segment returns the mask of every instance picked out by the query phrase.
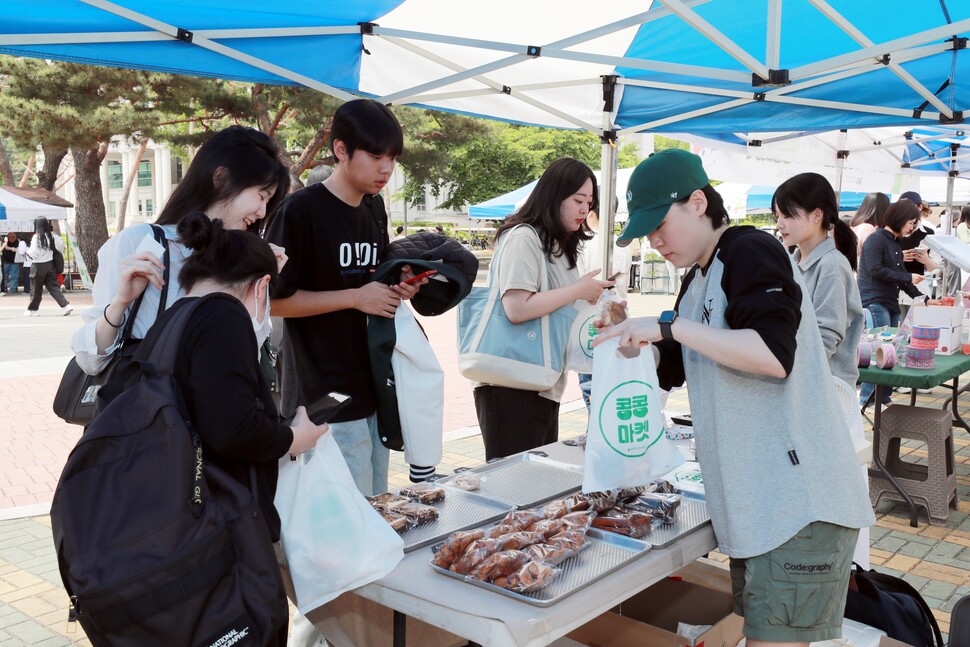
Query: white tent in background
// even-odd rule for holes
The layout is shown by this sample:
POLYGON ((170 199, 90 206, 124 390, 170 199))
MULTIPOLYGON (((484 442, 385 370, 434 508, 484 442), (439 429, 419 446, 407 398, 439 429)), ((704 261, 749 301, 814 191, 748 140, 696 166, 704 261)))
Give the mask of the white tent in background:
POLYGON ((46 217, 50 220, 65 220, 67 215, 65 206, 73 206, 57 196, 41 189, 27 189, 18 187, 0 186, 0 232, 5 233, 11 231, 33 231, 33 220, 38 217, 46 217))

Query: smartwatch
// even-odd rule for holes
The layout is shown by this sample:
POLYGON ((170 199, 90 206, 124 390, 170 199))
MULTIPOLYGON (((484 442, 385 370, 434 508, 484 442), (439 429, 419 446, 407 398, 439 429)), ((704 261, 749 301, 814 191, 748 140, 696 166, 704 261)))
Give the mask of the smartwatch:
POLYGON ((667 310, 662 312, 658 320, 658 322, 662 338, 666 340, 672 340, 673 336, 671 328, 672 324, 676 321, 678 314, 676 310, 667 310))

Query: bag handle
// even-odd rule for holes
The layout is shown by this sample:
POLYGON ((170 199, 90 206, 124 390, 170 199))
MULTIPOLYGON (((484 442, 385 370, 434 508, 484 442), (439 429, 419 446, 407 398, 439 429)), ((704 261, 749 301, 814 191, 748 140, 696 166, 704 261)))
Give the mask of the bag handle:
MULTIPOLYGON (((486 287, 491 287, 492 275, 492 269, 498 266, 502 253, 507 245, 508 238, 503 238, 495 252, 489 271, 486 287)), ((549 287, 548 283, 547 266, 547 261, 545 257, 545 253, 543 253, 543 259, 540 268, 540 292, 548 291, 549 287)), ((509 230, 509 233, 517 229, 524 227, 532 231, 540 245, 542 249, 541 240, 538 233, 532 225, 526 223, 522 223, 509 230)))
MULTIPOLYGON (((160 318, 166 308, 170 271, 170 252, 167 238, 161 226, 150 224, 154 239, 164 247, 163 261, 165 267, 163 275, 164 282, 161 293, 156 319, 160 318)), ((122 348, 126 342, 132 339, 133 327, 147 289, 147 285, 133 305, 122 333, 118 348, 122 348)))

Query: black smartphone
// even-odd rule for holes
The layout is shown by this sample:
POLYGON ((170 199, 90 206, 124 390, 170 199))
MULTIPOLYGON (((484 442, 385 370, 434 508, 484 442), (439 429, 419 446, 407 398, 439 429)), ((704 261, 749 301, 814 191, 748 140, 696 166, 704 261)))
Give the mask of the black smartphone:
MULTIPOLYGON (((330 421, 335 415, 352 401, 351 396, 338 392, 332 392, 315 401, 311 404, 306 406, 308 416, 313 423, 317 425, 323 424, 330 421)), ((284 425, 289 426, 292 422, 294 416, 290 416, 281 421, 284 425)))
POLYGON ((685 414, 675 415, 671 415, 671 421, 675 424, 686 426, 692 426, 692 421, 691 414, 687 413, 685 414))

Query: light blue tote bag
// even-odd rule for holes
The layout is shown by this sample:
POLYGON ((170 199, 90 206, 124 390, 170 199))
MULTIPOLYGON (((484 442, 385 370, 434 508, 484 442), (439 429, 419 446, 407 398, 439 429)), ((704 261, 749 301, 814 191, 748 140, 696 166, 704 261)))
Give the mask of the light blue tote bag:
MULTIPOLYGON (((565 306, 543 317, 514 325, 507 318, 498 289, 492 283, 508 239, 507 235, 500 243, 490 267, 488 284, 484 287, 473 288, 470 293, 458 306, 459 372, 468 379, 487 384, 533 391, 544 391, 555 385, 564 371, 566 349, 572 324, 578 313, 573 306, 565 306)), ((540 291, 548 291, 547 262, 541 264, 540 291)), ((532 230, 538 241, 538 235, 530 225, 518 225, 532 230)))

